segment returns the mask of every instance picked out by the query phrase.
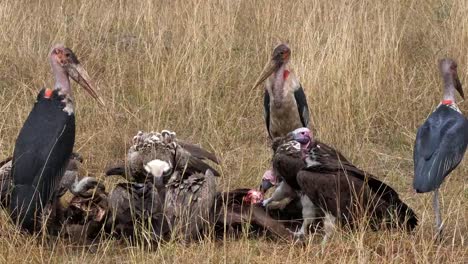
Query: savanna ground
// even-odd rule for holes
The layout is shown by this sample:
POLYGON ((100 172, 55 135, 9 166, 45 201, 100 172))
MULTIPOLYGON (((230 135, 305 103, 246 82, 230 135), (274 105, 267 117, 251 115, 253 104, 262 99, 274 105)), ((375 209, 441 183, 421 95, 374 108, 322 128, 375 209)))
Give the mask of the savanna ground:
MULTIPOLYGON (((393 186, 418 214, 421 223, 413 235, 392 231, 370 232, 338 232, 322 250, 317 237, 305 246, 293 245, 287 242, 249 239, 216 241, 209 239, 186 245, 171 241, 153 250, 114 240, 103 241, 92 253, 87 247, 71 246, 66 240, 47 244, 44 239, 21 235, 12 227, 5 212, 0 212, 0 261, 4 263, 29 262, 67 262, 108 263, 122 262, 209 263, 311 263, 315 262, 344 263, 362 262, 397 263, 455 263, 468 262, 468 189, 466 160, 447 180, 442 187, 442 207, 445 226, 445 241, 434 243, 431 195, 412 193, 412 150, 416 129, 441 99, 441 82, 436 62, 447 55, 458 60, 461 83, 467 83, 468 63, 468 2, 463 0, 335 1, 198 0, 194 1, 163 0, 159 1, 53 1, 1 0, 0 8, 0 159, 12 154, 16 137, 34 102, 40 88, 53 86, 47 55, 53 43, 62 42, 73 49, 99 87, 106 104, 105 108, 100 107, 75 85, 77 124, 76 150, 85 157, 83 172, 99 177, 110 186, 112 182, 101 175, 109 161, 124 159, 130 138, 139 130, 158 130, 166 128, 176 131, 179 137, 198 143, 216 152, 222 160, 219 188, 255 187, 269 164, 270 153, 263 117, 262 88, 251 88, 277 41, 288 40, 292 49, 292 63, 306 91, 316 136, 338 148, 356 164, 393 186)), ((468 113, 468 105, 460 103, 461 110, 468 113)))

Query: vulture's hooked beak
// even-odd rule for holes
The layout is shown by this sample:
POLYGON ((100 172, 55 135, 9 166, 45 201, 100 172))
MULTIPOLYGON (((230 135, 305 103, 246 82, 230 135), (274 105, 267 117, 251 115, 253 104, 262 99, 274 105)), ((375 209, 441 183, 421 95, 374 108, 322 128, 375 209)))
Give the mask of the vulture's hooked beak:
POLYGON ((85 69, 78 63, 71 63, 67 65, 66 70, 70 77, 75 81, 89 93, 101 106, 105 106, 105 104, 103 100, 97 93, 94 85, 89 75, 85 69))
POLYGON ((261 192, 266 193, 269 189, 273 187, 274 185, 271 181, 266 179, 262 179, 262 182, 259 188, 261 192))

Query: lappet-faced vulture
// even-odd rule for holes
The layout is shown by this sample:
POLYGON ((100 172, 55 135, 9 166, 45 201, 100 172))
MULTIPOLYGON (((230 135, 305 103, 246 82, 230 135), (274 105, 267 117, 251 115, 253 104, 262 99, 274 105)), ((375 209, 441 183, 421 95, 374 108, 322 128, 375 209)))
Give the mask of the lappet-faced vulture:
POLYGON ((444 59, 439 62, 439 67, 444 84, 444 90, 443 99, 435 111, 432 112, 427 119, 418 129, 414 149, 414 175, 413 188, 419 193, 434 191, 433 204, 436 217, 436 227, 438 236, 442 231, 443 227, 439 204, 439 188, 444 180, 459 164, 462 160, 466 151, 468 143, 468 119, 462 114, 455 101, 455 91, 459 92, 463 99, 464 95, 457 73, 457 64, 452 59, 444 59))
MULTIPOLYGON (((362 220, 369 219, 371 227, 376 229, 382 226, 393 227, 400 227, 411 231, 417 224, 417 218, 414 212, 400 199, 398 194, 394 189, 377 179, 372 175, 361 170, 345 159, 341 153, 329 147, 314 142, 307 128, 299 128, 284 137, 277 140, 274 145, 275 151, 273 158, 273 167, 293 189, 300 190, 302 195, 301 200, 303 208, 304 223, 300 231, 295 234, 302 237, 306 232, 309 225, 319 217, 325 216, 325 227, 337 219, 343 224, 353 227, 362 220)), ((325 234, 325 241, 329 234, 325 234)))

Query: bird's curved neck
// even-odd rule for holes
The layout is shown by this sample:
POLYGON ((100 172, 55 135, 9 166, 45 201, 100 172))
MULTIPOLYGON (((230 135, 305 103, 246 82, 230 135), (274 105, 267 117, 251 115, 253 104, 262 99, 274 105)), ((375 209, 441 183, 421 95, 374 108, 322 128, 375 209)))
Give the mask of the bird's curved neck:
POLYGON ((282 106, 281 105, 284 99, 284 93, 285 93, 284 89, 284 85, 287 78, 289 74, 289 72, 286 68, 287 63, 284 63, 274 74, 274 80, 272 90, 273 95, 274 99, 273 101, 274 105, 278 106, 282 106))
POLYGON ((55 79, 54 90, 57 90, 59 95, 65 96, 62 101, 65 105, 63 111, 71 115, 74 113, 74 109, 72 92, 68 73, 66 71, 63 67, 53 60, 51 60, 51 66, 53 71, 54 79, 55 79))
POLYGON ((51 61, 51 65, 55 81, 54 85, 54 89, 59 91, 60 95, 65 95, 72 96, 72 94, 70 82, 68 74, 64 68, 56 62, 55 61, 51 61))
POLYGON ((455 103, 455 80, 454 76, 447 74, 446 73, 443 77, 444 84, 444 88, 443 101, 447 102, 452 101, 450 102, 455 103))

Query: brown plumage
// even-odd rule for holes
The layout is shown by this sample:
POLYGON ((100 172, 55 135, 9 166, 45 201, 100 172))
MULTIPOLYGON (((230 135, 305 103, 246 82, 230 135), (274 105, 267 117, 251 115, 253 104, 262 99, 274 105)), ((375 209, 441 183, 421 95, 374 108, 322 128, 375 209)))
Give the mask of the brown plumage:
POLYGON ((170 172, 177 171, 183 172, 189 175, 196 173, 205 173, 208 169, 212 171, 215 176, 219 176, 219 173, 204 160, 210 160, 218 164, 218 158, 213 154, 196 145, 177 140, 175 132, 164 130, 161 133, 157 132, 138 132, 133 139, 133 144, 128 151, 127 160, 127 170, 123 162, 114 165, 107 168, 106 175, 121 175, 132 181, 141 183, 152 179, 148 179, 148 172, 144 167, 152 160, 158 159, 169 164, 171 168, 170 172), (131 175, 126 176, 127 172, 131 175))
POLYGON ((214 175, 209 169, 205 174, 199 173, 193 174, 184 179, 178 171, 174 173, 166 186, 165 212, 171 226, 172 231, 175 235, 179 235, 185 240, 202 238, 203 232, 210 225, 211 221, 210 217, 215 199, 216 195, 216 184, 214 175))
POLYGON ((378 180, 372 175, 360 170, 348 161, 337 151, 327 146, 323 146, 319 143, 309 149, 303 149, 297 141, 292 140, 282 143, 277 149, 274 155, 273 162, 274 169, 279 171, 289 185, 302 191, 310 200, 314 204, 319 207, 326 213, 330 213, 344 224, 354 224, 365 216, 369 217, 374 228, 378 228, 382 224, 393 227, 397 225, 412 230, 417 224, 416 214, 404 203, 400 199, 396 191, 384 183, 378 180))
MULTIPOLYGON (((156 132, 145 133, 139 132, 133 139, 133 143, 127 155, 128 171, 131 175, 128 179, 147 184, 154 183, 154 192, 158 193, 159 201, 153 201, 162 207, 172 234, 185 240, 194 239, 201 236, 204 227, 208 224, 216 193, 215 175, 220 174, 203 160, 219 161, 215 155, 199 147, 177 139, 174 132, 164 130, 160 133, 156 132)), ((121 165, 109 168, 106 175, 125 172, 121 165)), ((117 214, 128 219, 125 212, 117 214)), ((138 199, 133 197, 126 200, 138 199)))
POLYGON ((148 182, 144 183, 119 183, 111 192, 108 197, 109 209, 109 213, 106 228, 107 232, 112 232, 120 236, 131 237, 143 234, 153 242, 157 242, 166 236, 170 230, 163 210, 163 199, 158 192, 152 183, 148 182))

